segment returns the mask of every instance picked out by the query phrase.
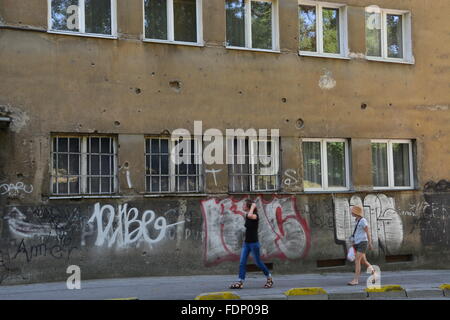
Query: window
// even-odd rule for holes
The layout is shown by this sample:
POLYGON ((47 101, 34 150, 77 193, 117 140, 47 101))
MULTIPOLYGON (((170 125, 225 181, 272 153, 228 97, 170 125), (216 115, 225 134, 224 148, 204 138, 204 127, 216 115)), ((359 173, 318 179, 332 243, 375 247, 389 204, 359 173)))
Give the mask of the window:
POLYGON ((413 168, 412 145, 412 141, 408 140, 372 140, 372 172, 374 189, 384 189, 388 188, 392 189, 413 188, 413 168))
POLYGON ((279 143, 278 138, 267 139, 245 138, 235 138, 227 140, 228 145, 229 181, 229 188, 230 192, 260 192, 275 191, 279 190, 279 143))
POLYGON ((116 0, 48 0, 49 16, 49 31, 68 33, 72 33, 111 37, 116 37, 116 0))
POLYGON ((113 137, 87 136, 72 136, 70 137, 58 136, 52 138, 52 163, 51 186, 52 193, 56 195, 78 195, 85 194, 92 195, 111 194, 116 193, 118 188, 116 164, 117 162, 117 150, 116 141, 113 137))
POLYGON ((144 36, 145 40, 182 43, 198 44, 202 44, 202 0, 143 0, 144 10, 144 36))
POLYGON ((197 139, 191 139, 185 143, 186 148, 184 150, 180 144, 183 140, 178 140, 174 141, 167 137, 148 137, 146 141, 145 161, 146 165, 146 191, 150 193, 169 193, 178 192, 183 193, 198 192, 202 191, 202 178, 201 153, 199 143, 202 143, 197 139), (185 161, 175 161, 175 152, 178 152, 180 158, 185 161), (179 150, 176 149, 179 144, 179 150))
POLYGON ((268 50, 279 50, 278 39, 278 2, 273 0, 225 0, 226 16, 226 46, 232 48, 242 48, 268 50))
POLYGON ((383 60, 395 62, 413 62, 411 39, 411 16, 409 12, 405 11, 391 10, 381 9, 377 7, 368 7, 366 10, 366 56, 372 60, 383 60))
POLYGON ((318 2, 304 1, 299 1, 299 49, 301 55, 318 55, 332 57, 347 57, 347 10, 345 5, 318 2))
POLYGON ((303 139, 302 143, 304 174, 304 191, 321 191, 348 190, 350 185, 349 180, 349 169, 348 142, 344 139, 303 139))

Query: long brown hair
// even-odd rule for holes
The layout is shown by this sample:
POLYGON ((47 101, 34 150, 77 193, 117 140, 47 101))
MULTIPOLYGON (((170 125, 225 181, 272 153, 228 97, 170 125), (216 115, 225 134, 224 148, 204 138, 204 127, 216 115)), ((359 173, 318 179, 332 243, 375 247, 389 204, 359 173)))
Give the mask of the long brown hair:
MULTIPOLYGON (((245 202, 248 210, 250 210, 250 209, 252 205, 252 204, 256 203, 254 201, 250 199, 246 199, 245 202)), ((257 209, 256 206, 253 212, 253 213, 257 214, 257 209)))

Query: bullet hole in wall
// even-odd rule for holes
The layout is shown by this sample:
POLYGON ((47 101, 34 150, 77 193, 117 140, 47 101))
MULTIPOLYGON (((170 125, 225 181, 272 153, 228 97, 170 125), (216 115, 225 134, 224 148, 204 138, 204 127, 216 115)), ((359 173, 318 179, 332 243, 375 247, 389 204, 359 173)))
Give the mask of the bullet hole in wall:
POLYGON ((287 101, 287 99, 285 98, 283 98, 281 99, 283 103, 286 103, 287 101))
POLYGON ((296 128, 299 129, 303 129, 305 124, 303 119, 298 119, 296 122, 296 128))
POLYGON ((155 76, 155 74, 157 73, 153 72, 152 71, 151 76, 155 76))
POLYGON ((182 85, 181 81, 177 80, 174 80, 169 82, 169 87, 173 90, 177 92, 180 92, 182 87, 182 85))
POLYGON ((22 179, 24 177, 22 173, 17 173, 16 177, 17 175, 17 178, 22 179))
POLYGON ((140 88, 136 88, 135 91, 136 94, 141 94, 142 90, 140 88))
POLYGON ((114 125, 118 127, 119 126, 122 124, 118 121, 116 121, 115 120, 114 125))
POLYGON ((367 104, 366 103, 362 103, 361 105, 361 109, 364 110, 367 108, 367 104))

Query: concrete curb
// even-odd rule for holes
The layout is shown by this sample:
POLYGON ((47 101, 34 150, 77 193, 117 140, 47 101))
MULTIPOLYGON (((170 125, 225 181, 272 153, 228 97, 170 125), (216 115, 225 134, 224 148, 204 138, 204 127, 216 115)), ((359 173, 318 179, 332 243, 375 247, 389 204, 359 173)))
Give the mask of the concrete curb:
POLYGON ((211 293, 204 293, 199 295, 194 299, 197 300, 238 300, 242 298, 238 295, 232 292, 213 292, 211 293))
POLYGON ((442 284, 439 288, 442 290, 445 297, 449 297, 450 299, 450 284, 442 284))
POLYGON ((284 293, 286 296, 288 301, 289 300, 328 300, 328 293, 322 288, 318 287, 314 287, 312 288, 293 288, 288 290, 284 293))
POLYGON ((348 293, 329 293, 328 295, 328 299, 331 300, 365 300, 368 298, 368 294, 365 292, 350 292, 348 293))
POLYGON ((420 299, 421 298, 441 298, 445 295, 444 294, 443 290, 435 289, 431 289, 427 290, 419 289, 418 290, 410 289, 411 290, 406 290, 406 294, 408 298, 420 299))
POLYGON ((118 298, 108 299, 106 300, 113 301, 121 301, 121 300, 125 301, 140 300, 136 297, 131 297, 127 298, 118 298))
POLYGON ((407 298, 407 294, 404 288, 399 285, 387 285, 379 288, 366 288, 365 291, 368 295, 368 298, 407 298))

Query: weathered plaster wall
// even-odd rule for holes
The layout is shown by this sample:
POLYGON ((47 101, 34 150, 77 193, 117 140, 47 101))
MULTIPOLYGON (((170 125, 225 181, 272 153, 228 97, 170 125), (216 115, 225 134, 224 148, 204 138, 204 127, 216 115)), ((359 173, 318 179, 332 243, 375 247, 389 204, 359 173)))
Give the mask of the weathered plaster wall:
POLYGON ((280 0, 280 54, 224 49, 225 15, 223 1, 207 1, 203 7, 205 48, 140 42, 142 21, 140 0, 118 1, 119 40, 49 34, 45 33, 47 22, 45 1, 35 0, 21 1, 3 0, 0 5, 0 26, 0 113, 13 119, 9 129, 0 129, 0 205, 3 212, 0 263, 1 279, 6 283, 64 279, 66 266, 78 263, 86 277, 101 277, 236 272, 236 251, 239 246, 241 200, 234 203, 228 194, 227 166, 206 166, 205 170, 218 170, 215 180, 212 173, 206 173, 206 194, 186 197, 144 197, 144 135, 184 128, 193 131, 193 120, 203 120, 203 128, 279 128, 282 139, 282 192, 278 195, 267 195, 258 203, 267 215, 264 237, 266 261, 273 262, 275 272, 301 272, 315 270, 317 260, 344 259, 345 250, 342 240, 348 233, 347 204, 362 203, 373 217, 374 230, 380 231, 379 247, 388 249, 374 252, 372 257, 386 268, 395 267, 384 263, 384 255, 412 254, 416 260, 396 267, 447 266, 442 259, 448 251, 449 191, 441 186, 450 179, 450 35, 448 22, 449 0, 395 0, 373 1, 357 0, 335 1, 348 3, 350 60, 299 57, 297 53, 297 1, 280 0), (82 200, 49 200, 49 173, 50 137, 52 133, 104 133, 117 135, 119 143, 119 161, 120 199, 82 200), (301 193, 303 168, 300 141, 301 137, 350 138, 352 145, 352 182, 355 193, 314 195, 301 193), (364 7, 375 3, 381 7, 412 10, 414 65, 373 62, 360 58, 365 51, 364 28, 364 7), (416 139, 417 189, 412 191, 376 192, 372 190, 370 138, 416 139), (122 216, 122 226, 131 221, 128 238, 124 230, 111 244, 96 242, 100 232, 95 222, 96 204, 113 206, 103 211, 103 229, 112 215, 122 216), (146 227, 140 227, 153 215, 146 210, 153 210, 155 217, 146 227), (180 90, 169 86, 172 81, 180 81, 180 90), (92 216, 95 221, 90 227, 87 223, 92 216), (388 220, 378 220, 385 212, 388 220))

